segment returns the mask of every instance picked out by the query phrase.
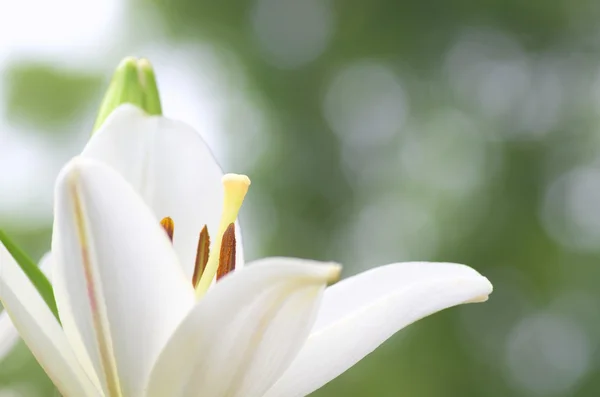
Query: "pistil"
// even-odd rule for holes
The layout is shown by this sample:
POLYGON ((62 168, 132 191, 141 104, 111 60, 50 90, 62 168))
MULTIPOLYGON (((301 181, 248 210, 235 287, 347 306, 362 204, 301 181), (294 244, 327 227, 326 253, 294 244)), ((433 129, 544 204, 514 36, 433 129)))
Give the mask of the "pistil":
POLYGON ((246 175, 227 174, 223 177, 224 195, 223 209, 218 234, 210 251, 208 261, 196 288, 196 294, 199 299, 205 294, 216 276, 219 267, 221 255, 221 249, 224 235, 230 224, 235 223, 240 209, 246 194, 250 185, 250 180, 246 175))

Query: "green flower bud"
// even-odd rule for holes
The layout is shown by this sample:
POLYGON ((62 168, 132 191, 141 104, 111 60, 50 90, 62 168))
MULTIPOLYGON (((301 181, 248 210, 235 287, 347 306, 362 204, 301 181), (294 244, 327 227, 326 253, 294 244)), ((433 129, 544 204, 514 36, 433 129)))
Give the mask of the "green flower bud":
POLYGON ((96 121, 94 125, 93 132, 97 131, 112 112, 119 106, 125 103, 129 103, 139 107, 150 115, 160 115, 162 112, 159 93, 153 68, 149 61, 145 59, 138 59, 131 57, 126 57, 118 66, 112 78, 111 82, 102 102, 96 121))

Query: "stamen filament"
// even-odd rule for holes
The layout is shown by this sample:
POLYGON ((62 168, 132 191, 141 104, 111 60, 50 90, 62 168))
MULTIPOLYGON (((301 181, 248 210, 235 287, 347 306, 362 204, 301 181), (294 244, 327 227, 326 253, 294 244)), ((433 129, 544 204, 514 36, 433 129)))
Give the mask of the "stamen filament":
POLYGON ((235 222, 244 199, 250 185, 250 180, 246 175, 227 174, 223 177, 224 195, 223 210, 218 234, 213 244, 206 267, 196 288, 196 295, 200 299, 207 291, 214 279, 219 266, 219 260, 223 235, 230 224, 235 222))

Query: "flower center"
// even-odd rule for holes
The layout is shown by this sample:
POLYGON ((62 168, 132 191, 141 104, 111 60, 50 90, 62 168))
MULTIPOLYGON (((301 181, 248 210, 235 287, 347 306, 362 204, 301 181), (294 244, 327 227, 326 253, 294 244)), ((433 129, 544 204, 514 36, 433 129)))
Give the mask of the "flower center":
MULTIPOLYGON (((224 194, 223 209, 217 237, 210 248, 210 237, 205 224, 199 235, 192 283, 196 291, 197 298, 201 298, 207 291, 215 277, 219 279, 235 269, 236 259, 236 249, 235 222, 244 199, 250 185, 250 180, 246 175, 226 174, 223 178, 224 194)), ((173 241, 175 228, 174 221, 169 217, 165 217, 160 222, 171 241, 173 241)))

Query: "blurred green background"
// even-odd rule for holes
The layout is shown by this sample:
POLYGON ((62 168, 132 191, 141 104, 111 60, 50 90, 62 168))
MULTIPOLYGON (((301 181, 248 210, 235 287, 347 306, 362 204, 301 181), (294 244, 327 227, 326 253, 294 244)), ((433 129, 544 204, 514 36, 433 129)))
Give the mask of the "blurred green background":
MULTIPOLYGON (((341 261, 346 276, 377 265, 408 260, 452 261, 469 264, 491 279, 496 289, 488 303, 451 309, 404 329, 352 369, 316 393, 315 397, 342 396, 495 397, 518 396, 600 396, 600 118, 600 3, 590 0, 403 0, 221 0, 108 0, 101 2, 26 0, 15 2, 0 1, 0 224, 36 258, 49 248, 53 181, 61 165, 80 150, 88 137, 102 96, 115 65, 126 55, 147 56, 156 67, 166 115, 184 120, 197 127, 227 171, 248 174, 254 181, 241 215, 250 259, 272 254, 341 261)), ((57 393, 22 345, 0 365, 0 396, 53 396, 57 393)))

